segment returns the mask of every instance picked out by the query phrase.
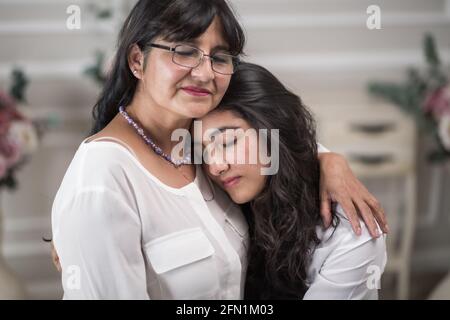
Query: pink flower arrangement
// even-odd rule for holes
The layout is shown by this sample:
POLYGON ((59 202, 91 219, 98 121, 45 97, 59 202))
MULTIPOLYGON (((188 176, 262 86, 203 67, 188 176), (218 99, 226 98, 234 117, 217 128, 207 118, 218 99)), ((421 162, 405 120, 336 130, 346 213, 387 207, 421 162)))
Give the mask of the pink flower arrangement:
POLYGON ((22 115, 17 109, 15 101, 8 95, 0 90, 0 187, 5 185, 9 186, 15 170, 20 164, 24 162, 37 146, 37 134, 32 122, 22 115))
POLYGON ((439 139, 442 145, 446 151, 450 151, 450 85, 446 85, 441 87, 427 95, 424 104, 424 109, 425 113, 431 114, 435 121, 438 127, 438 131, 437 131, 439 139))
POLYGON ((427 157, 428 161, 432 163, 450 163, 450 80, 449 69, 441 63, 434 37, 430 34, 426 34, 424 38, 423 47, 424 56, 426 63, 426 68, 423 70, 413 67, 408 70, 406 81, 400 84, 389 82, 371 82, 368 87, 370 93, 376 96, 381 97, 399 107, 403 111, 413 116, 421 132, 430 135, 434 141, 430 140, 431 144, 427 157))
POLYGON ((446 85, 448 86, 443 86, 434 91, 427 95, 424 104, 424 111, 431 113, 436 120, 438 120, 446 114, 450 114, 450 86, 446 85))

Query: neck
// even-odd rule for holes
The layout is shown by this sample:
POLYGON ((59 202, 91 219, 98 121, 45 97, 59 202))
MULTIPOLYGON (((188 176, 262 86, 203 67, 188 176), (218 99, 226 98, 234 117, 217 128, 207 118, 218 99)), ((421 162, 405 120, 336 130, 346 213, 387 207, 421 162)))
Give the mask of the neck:
POLYGON ((159 106, 154 103, 150 102, 146 98, 145 100, 138 96, 137 95, 126 109, 127 113, 147 132, 155 143, 166 152, 170 152, 173 146, 180 142, 178 141, 171 141, 171 136, 174 130, 179 129, 184 129, 189 130, 193 119, 183 117, 159 106))

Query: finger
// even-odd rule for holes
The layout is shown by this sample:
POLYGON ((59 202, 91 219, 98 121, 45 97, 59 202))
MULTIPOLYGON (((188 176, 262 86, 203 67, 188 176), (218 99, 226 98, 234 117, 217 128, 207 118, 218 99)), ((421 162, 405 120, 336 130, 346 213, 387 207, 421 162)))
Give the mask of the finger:
POLYGON ((347 197, 345 200, 338 201, 344 211, 344 212, 352 226, 352 228, 356 235, 360 236, 361 234, 361 228, 360 223, 356 209, 352 201, 349 201, 347 197))
POLYGON ((58 272, 61 272, 62 269, 58 258, 56 259, 55 260, 54 258, 53 263, 58 272))
POLYGON ((60 264, 59 257, 52 243, 52 247, 51 251, 52 261, 56 269, 57 269, 60 273, 62 269, 60 264))
POLYGON ((375 198, 371 197, 366 202, 371 209, 374 215, 377 222, 384 233, 389 233, 389 228, 385 212, 383 208, 380 204, 375 198))
POLYGON ((369 232, 373 238, 377 238, 381 235, 378 229, 378 225, 376 224, 374 216, 371 209, 369 207, 364 201, 356 203, 356 204, 358 211, 362 219, 365 223, 369 232))
POLYGON ((384 212, 381 208, 379 203, 362 183, 357 179, 355 179, 356 184, 353 184, 351 188, 353 195, 359 195, 360 199, 369 199, 367 200, 357 201, 353 200, 356 205, 361 217, 365 223, 368 229, 371 236, 376 238, 381 235, 377 226, 374 220, 378 221, 381 228, 386 233, 387 226, 386 221, 379 222, 378 218, 379 219, 384 219, 384 212))
POLYGON ((321 209, 320 211, 322 219, 323 224, 325 228, 328 228, 331 224, 331 206, 330 202, 331 200, 327 198, 323 198, 321 201, 321 209))
POLYGON ((58 271, 61 272, 61 268, 59 260, 59 257, 52 252, 52 260, 53 264, 58 271))
POLYGON ((54 250, 52 250, 52 260, 53 264, 58 271, 60 271, 59 257, 55 254, 54 250))
POLYGON ((359 193, 361 194, 361 198, 366 199, 365 201, 371 210, 373 215, 384 233, 388 233, 389 229, 386 217, 384 211, 379 202, 368 190, 359 180, 356 180, 357 184, 356 188, 354 192, 359 189, 359 193))

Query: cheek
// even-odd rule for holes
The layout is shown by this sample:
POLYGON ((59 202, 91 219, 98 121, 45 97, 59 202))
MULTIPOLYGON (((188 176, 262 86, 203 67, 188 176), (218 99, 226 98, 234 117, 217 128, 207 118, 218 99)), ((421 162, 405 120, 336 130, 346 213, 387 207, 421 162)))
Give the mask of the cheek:
POLYGON ((170 67, 172 68, 167 68, 164 72, 163 78, 162 81, 165 81, 168 92, 169 90, 173 95, 177 92, 179 84, 187 75, 188 71, 184 69, 179 69, 182 67, 170 67))
POLYGON ((251 179, 251 187, 252 193, 255 193, 255 196, 259 194, 264 188, 266 180, 266 176, 262 175, 261 172, 261 166, 257 165, 253 165, 251 169, 252 176, 251 179))
POLYGON ((161 92, 165 93, 165 98, 169 98, 175 94, 177 90, 177 85, 188 73, 186 70, 179 67, 170 62, 170 64, 164 61, 159 61, 155 63, 147 66, 146 74, 149 75, 146 77, 147 87, 151 88, 152 93, 155 92, 151 95, 155 97, 161 96, 161 92))
POLYGON ((231 79, 228 75, 228 77, 223 76, 217 76, 216 79, 215 79, 217 92, 215 96, 215 100, 217 100, 217 104, 220 102, 227 90, 229 86, 230 80, 231 79))
POLYGON ((243 183, 239 188, 234 190, 230 195, 235 202, 242 203, 254 200, 257 196, 261 193, 265 186, 265 177, 260 175, 260 167, 257 165, 245 165, 240 172, 244 172, 243 179, 243 183))

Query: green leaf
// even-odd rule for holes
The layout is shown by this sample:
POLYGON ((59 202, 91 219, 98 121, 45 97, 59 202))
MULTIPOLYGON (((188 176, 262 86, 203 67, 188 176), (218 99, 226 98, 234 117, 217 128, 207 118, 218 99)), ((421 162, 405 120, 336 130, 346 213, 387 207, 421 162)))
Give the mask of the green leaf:
POLYGON ((410 103, 410 99, 408 89, 405 85, 400 85, 392 83, 373 82, 369 84, 368 89, 370 93, 381 98, 383 98, 388 101, 399 106, 402 110, 408 113, 414 113, 414 109, 410 103))
POLYGON ((102 19, 107 19, 112 17, 112 11, 109 9, 102 9, 104 10, 99 10, 97 13, 97 18, 102 19))
POLYGON ((15 178, 14 177, 14 172, 13 170, 9 170, 7 173, 7 175, 1 179, 0 180, 0 188, 3 187, 5 187, 11 190, 15 190, 17 187, 17 182, 15 178))
POLYGON ((437 50, 434 38, 434 37, 429 33, 425 35, 424 42, 424 52, 426 60, 429 65, 433 67, 437 67, 440 66, 440 59, 437 50))
POLYGON ((96 60, 94 64, 93 65, 86 68, 83 73, 92 79, 96 82, 101 85, 103 85, 106 80, 106 78, 104 74, 102 69, 104 62, 105 58, 105 54, 103 52, 97 51, 96 54, 96 60))
POLYGON ((11 81, 10 94, 16 101, 21 102, 26 102, 26 91, 29 81, 24 72, 19 68, 14 68, 11 74, 11 81))

